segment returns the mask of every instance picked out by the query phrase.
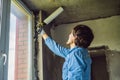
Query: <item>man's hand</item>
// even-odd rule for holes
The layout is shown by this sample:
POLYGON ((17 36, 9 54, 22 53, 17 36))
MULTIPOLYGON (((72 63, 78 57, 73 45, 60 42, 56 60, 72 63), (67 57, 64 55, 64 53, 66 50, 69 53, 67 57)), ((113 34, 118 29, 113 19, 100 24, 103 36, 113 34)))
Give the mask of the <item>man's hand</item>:
POLYGON ((40 34, 42 33, 40 32, 44 29, 41 27, 37 27, 37 33, 40 34))
POLYGON ((43 28, 44 27, 43 23, 40 23, 38 21, 36 26, 37 28, 37 33, 41 35, 43 38, 44 39, 46 39, 48 36, 45 32, 43 28))
POLYGON ((37 33, 40 34, 41 34, 41 32, 43 29, 43 23, 42 23, 38 21, 36 26, 37 28, 37 33))

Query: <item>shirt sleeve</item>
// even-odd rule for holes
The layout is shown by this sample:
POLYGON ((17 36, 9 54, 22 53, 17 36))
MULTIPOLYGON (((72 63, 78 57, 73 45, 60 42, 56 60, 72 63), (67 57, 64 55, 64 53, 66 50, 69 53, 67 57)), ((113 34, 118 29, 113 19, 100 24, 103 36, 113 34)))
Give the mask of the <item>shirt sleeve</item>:
POLYGON ((70 57, 72 58, 70 58, 68 68, 69 66, 68 71, 68 80, 83 80, 84 71, 86 66, 82 55, 80 51, 78 51, 74 52, 70 57))
POLYGON ((49 37, 46 39, 45 38, 45 43, 51 51, 55 53, 55 54, 64 58, 66 57, 69 51, 70 50, 61 46, 52 39, 49 37))

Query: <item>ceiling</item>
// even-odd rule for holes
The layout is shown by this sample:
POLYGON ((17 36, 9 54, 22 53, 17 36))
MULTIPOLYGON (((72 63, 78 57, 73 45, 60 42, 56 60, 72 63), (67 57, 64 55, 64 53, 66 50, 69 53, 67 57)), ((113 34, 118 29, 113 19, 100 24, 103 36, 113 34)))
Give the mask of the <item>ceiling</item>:
POLYGON ((48 17, 48 15, 49 15, 60 6, 63 6, 64 10, 64 12, 57 17, 54 21, 55 24, 61 24, 70 23, 83 21, 88 20, 100 18, 113 16, 116 15, 120 15, 120 0, 20 0, 24 2, 23 3, 27 5, 30 10, 35 11, 42 10, 46 12, 48 17))

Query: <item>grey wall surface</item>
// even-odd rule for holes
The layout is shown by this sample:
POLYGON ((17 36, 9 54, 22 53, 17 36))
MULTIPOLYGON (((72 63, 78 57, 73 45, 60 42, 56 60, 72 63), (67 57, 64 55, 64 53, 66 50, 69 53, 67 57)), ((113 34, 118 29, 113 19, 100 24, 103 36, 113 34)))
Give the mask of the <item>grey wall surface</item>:
POLYGON ((101 18, 111 16, 120 14, 120 0, 22 0, 30 9, 34 11, 37 10, 42 10, 44 11, 49 15, 60 6, 63 6, 64 8, 64 12, 57 17, 54 22, 55 24, 59 24, 72 22, 76 22, 88 20, 101 18))
POLYGON ((66 46, 67 47, 65 42, 67 41, 68 37, 69 34, 74 26, 78 24, 84 24, 89 26, 93 31, 95 36, 94 40, 91 45, 91 47, 96 46, 106 45, 112 50, 116 50, 120 51, 120 34, 119 36, 120 32, 120 16, 114 16, 112 17, 104 18, 95 20, 91 20, 82 22, 67 24, 60 25, 56 27, 55 27, 51 30, 53 38, 58 42, 64 46, 66 46))
POLYGON ((119 62, 120 58, 120 51, 107 51, 106 55, 107 57, 107 61, 108 65, 107 65, 110 78, 110 80, 120 80, 120 70, 119 72, 120 64, 120 60, 119 62))
MULTIPOLYGON (((67 24, 60 25, 56 27, 53 26, 51 30, 51 34, 53 39, 57 42, 61 44, 62 46, 69 47, 67 46, 66 46, 66 42, 68 38, 68 35, 71 31, 74 26, 78 24, 84 24, 90 26, 90 27, 93 31, 95 36, 95 38, 91 46, 92 47, 104 45, 107 45, 111 50, 115 50, 120 51, 120 36, 119 38, 120 30, 120 25, 119 20, 120 22, 120 16, 115 16, 111 17, 105 18, 95 20, 91 20, 82 22, 67 24)), ((62 80, 62 66, 64 61, 65 60, 59 57, 54 55, 47 47, 47 46, 44 45, 43 48, 43 67, 44 79, 42 80, 62 80)), ((118 80, 119 76, 118 75, 116 79, 115 78, 116 75, 113 75, 114 76, 110 79, 112 80, 118 80)), ((111 66, 110 69, 113 70, 117 66, 111 66)), ((48 34, 50 34, 49 32, 49 28, 48 30, 48 34)), ((110 73, 111 76, 113 73, 110 73)), ((111 62, 110 66, 112 64, 111 62)), ((111 61, 111 58, 110 59, 111 61)))
MULTIPOLYGON (((120 51, 120 36, 119 38, 120 30, 120 16, 114 16, 112 17, 106 18, 94 20, 92 20, 76 23, 66 24, 60 25, 56 27, 52 27, 51 31, 52 35, 53 40, 54 39, 63 46, 65 47, 69 47, 66 44, 66 42, 68 38, 68 36, 74 26, 78 24, 84 24, 89 26, 93 31, 95 36, 94 40, 91 45, 90 47, 92 47, 104 45, 108 46, 110 50, 112 50, 120 51)), ((109 80, 107 79, 114 80, 119 80, 119 76, 120 76, 119 72, 119 68, 115 65, 119 65, 119 55, 118 57, 114 57, 114 59, 110 56, 109 55, 109 54, 111 55, 115 53, 112 53, 112 51, 110 52, 111 53, 107 52, 108 55, 107 55, 108 64, 104 64, 103 69, 101 69, 97 72, 100 74, 104 74, 101 70, 105 71, 105 67, 107 67, 107 70, 111 70, 109 72, 109 76, 111 77, 102 78, 100 75, 94 74, 96 75, 96 79, 94 80, 99 80, 98 76, 99 77, 101 77, 100 79, 109 80)), ((62 80, 61 77, 62 71, 60 71, 61 68, 64 60, 62 58, 55 56, 54 57, 56 58, 54 58, 56 63, 54 65, 54 71, 58 73, 59 74, 56 74, 57 76, 55 76, 54 75, 53 80, 62 80)), ((103 63, 106 63, 105 58, 104 58, 102 57, 100 61, 103 65, 103 63), (105 60, 102 62, 101 62, 102 58, 105 60)), ((99 67, 95 66, 94 65, 95 69, 97 69, 101 68, 99 64, 99 66, 99 67)), ((51 73, 54 74, 56 73, 53 72, 51 73)), ((104 75, 107 75, 107 71, 106 74, 104 75)), ((98 65, 98 64, 94 64, 97 65, 98 65)), ((95 62, 97 63, 97 61, 95 62)))

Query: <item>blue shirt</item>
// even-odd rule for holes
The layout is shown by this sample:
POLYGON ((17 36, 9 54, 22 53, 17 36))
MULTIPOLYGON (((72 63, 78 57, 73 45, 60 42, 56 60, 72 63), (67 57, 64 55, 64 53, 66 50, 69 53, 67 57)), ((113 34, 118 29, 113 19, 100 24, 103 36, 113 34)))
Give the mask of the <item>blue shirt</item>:
POLYGON ((64 58, 65 60, 64 64, 63 65, 62 72, 62 76, 63 80, 91 80, 91 62, 92 62, 89 54, 87 49, 79 47, 77 47, 77 46, 71 49, 65 48, 61 46, 52 39, 49 37, 46 39, 45 38, 45 43, 49 48, 49 49, 55 53, 55 54, 64 58))

